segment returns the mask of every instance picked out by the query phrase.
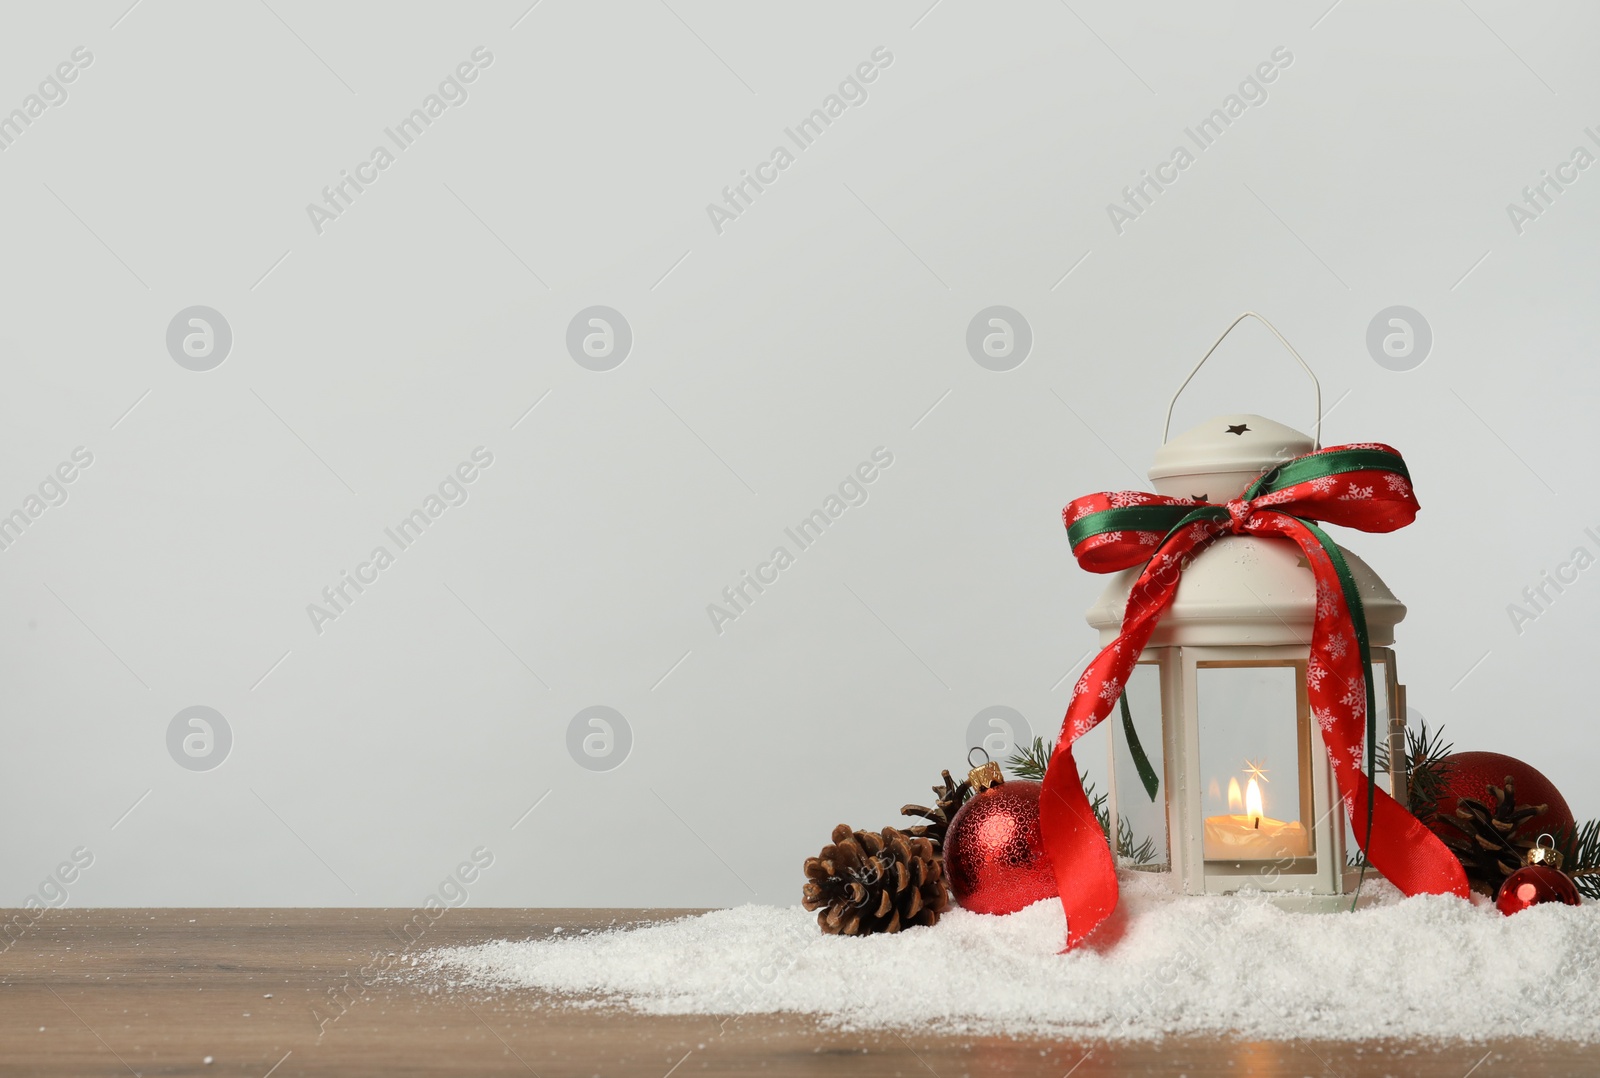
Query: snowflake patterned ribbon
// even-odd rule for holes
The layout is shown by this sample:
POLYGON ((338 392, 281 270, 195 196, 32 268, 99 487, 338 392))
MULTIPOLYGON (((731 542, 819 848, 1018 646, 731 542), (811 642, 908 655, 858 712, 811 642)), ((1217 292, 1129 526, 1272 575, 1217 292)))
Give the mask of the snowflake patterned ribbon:
POLYGON ((1080 784, 1071 745, 1109 715, 1142 651, 1177 591, 1182 571, 1199 551, 1224 534, 1285 538, 1299 545, 1316 582, 1316 606, 1305 679, 1313 717, 1319 725, 1343 804, 1369 862, 1405 894, 1446 893, 1467 897, 1467 883, 1460 863, 1435 835, 1362 771, 1363 754, 1370 765, 1375 721, 1368 635, 1360 594, 1341 551, 1314 520, 1374 532, 1390 532, 1411 523, 1419 509, 1404 462, 1394 449, 1374 442, 1325 448, 1289 461, 1265 473, 1239 498, 1222 505, 1133 491, 1097 493, 1073 500, 1062 512, 1075 557, 1086 571, 1108 573, 1145 565, 1129 594, 1120 636, 1098 654, 1078 680, 1047 770, 1041 802, 1041 826, 1067 916, 1067 950, 1075 947, 1112 913, 1118 894, 1114 859, 1080 784))

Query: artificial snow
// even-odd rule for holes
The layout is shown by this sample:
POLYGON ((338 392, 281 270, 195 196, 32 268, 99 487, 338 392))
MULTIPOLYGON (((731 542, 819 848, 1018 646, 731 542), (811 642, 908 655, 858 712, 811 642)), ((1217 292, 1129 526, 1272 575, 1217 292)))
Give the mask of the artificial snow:
POLYGON ((1600 1040, 1600 904, 1539 906, 1506 918, 1485 902, 1427 895, 1405 900, 1385 882, 1368 883, 1355 913, 1287 913, 1252 895, 1192 897, 1175 894, 1166 875, 1124 873, 1119 915, 1081 950, 1063 956, 1064 913, 1053 898, 1003 918, 953 909, 935 926, 861 938, 824 936, 811 914, 795 907, 746 906, 642 927, 434 950, 423 966, 447 985, 481 990, 534 989, 553 994, 556 1005, 621 1006, 652 1014, 804 1013, 845 1028, 930 1028, 949 1033, 1085 1036, 1112 1039, 1150 1039, 1179 1034, 1230 1034, 1259 1039, 1474 1039, 1539 1036, 1578 1041, 1600 1040))

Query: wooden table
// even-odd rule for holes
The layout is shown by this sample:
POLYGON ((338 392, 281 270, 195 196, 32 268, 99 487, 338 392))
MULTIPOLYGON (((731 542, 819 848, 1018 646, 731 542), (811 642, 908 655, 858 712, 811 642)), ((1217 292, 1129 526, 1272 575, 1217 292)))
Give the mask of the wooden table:
POLYGON ((762 1015, 723 1020, 703 1016, 655 1017, 554 1005, 538 992, 499 994, 440 990, 418 977, 362 975, 378 955, 415 953, 430 947, 662 919, 689 911, 593 910, 450 910, 408 947, 405 930, 415 911, 360 909, 278 909, 112 910, 49 910, 0 956, 0 1075, 299 1076, 513 1075, 666 1077, 695 1075, 960 1076, 1157 1074, 1190 1076, 1303 1075, 1491 1076, 1600 1074, 1600 1050, 1564 1045, 1350 1045, 1187 1039, 1137 1045, 945 1036, 933 1031, 849 1033, 822 1030, 807 1017, 762 1015))

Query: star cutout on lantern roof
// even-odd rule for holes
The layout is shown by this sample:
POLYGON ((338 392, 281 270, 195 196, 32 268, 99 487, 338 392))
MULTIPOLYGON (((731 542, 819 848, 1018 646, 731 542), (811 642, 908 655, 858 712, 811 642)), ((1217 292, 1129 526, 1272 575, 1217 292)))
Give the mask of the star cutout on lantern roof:
POLYGON ((1250 430, 1247 424, 1228 425, 1226 433, 1242 436, 1242 434, 1250 430))

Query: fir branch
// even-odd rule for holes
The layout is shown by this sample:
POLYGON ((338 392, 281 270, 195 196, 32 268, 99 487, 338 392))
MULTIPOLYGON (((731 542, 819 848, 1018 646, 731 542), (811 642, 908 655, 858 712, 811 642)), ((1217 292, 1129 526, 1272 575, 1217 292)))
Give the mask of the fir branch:
POLYGON ((1563 828, 1554 837, 1556 847, 1562 854, 1562 868, 1573 880, 1581 895, 1592 900, 1600 900, 1600 819, 1589 821, 1578 828, 1563 828))
POLYGON ((1147 865, 1155 862, 1157 849, 1154 839, 1148 836, 1135 846, 1134 836, 1131 826, 1125 817, 1119 818, 1118 843, 1118 854, 1138 865, 1147 865))
MULTIPOLYGON (((1453 750, 1453 744, 1444 741, 1442 725, 1437 731, 1429 731, 1425 721, 1419 717, 1415 726, 1408 726, 1406 730, 1407 808, 1420 821, 1427 823, 1436 817, 1440 797, 1448 792, 1448 784, 1451 768, 1448 758, 1453 750)), ((1385 740, 1375 747, 1375 761, 1378 769, 1392 774, 1388 745, 1385 740)))
MULTIPOLYGON (((1156 846, 1154 838, 1148 837, 1136 843, 1132 828, 1126 817, 1118 817, 1116 851, 1118 857, 1125 858, 1136 864, 1148 864, 1155 860, 1156 846)), ((1109 845, 1111 830, 1108 795, 1096 792, 1094 784, 1088 781, 1086 773, 1079 776, 1092 810, 1109 845)))
POLYGON ((1015 778, 1043 781, 1053 749, 1053 742, 1047 742, 1041 737, 1036 736, 1031 745, 1021 747, 1005 761, 1005 766, 1015 778))

